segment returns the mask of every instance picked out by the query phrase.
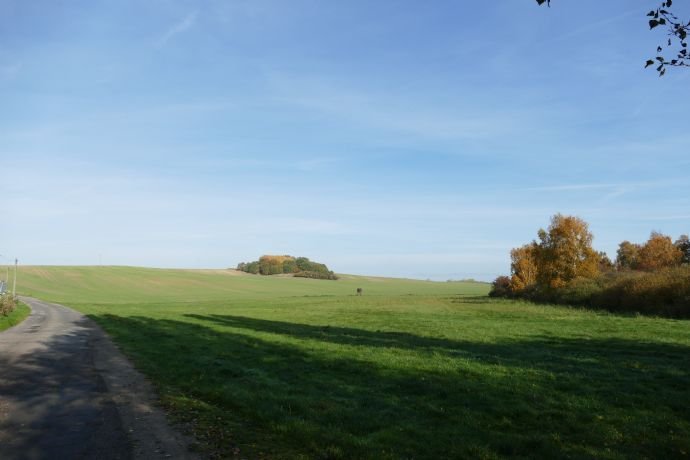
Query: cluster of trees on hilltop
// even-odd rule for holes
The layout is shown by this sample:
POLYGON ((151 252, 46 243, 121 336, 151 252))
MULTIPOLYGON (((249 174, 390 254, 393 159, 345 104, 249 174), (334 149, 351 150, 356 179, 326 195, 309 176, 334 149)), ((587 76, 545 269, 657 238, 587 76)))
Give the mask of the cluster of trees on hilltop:
POLYGON ((615 262, 610 260, 605 253, 595 251, 592 246, 593 236, 586 223, 579 217, 554 215, 548 228, 539 230, 537 240, 511 251, 511 276, 500 276, 494 281, 490 295, 497 297, 512 297, 629 311, 668 314, 675 316, 690 316, 690 240, 687 235, 682 235, 674 242, 670 237, 654 231, 644 244, 637 244, 626 241, 620 243, 615 262))
POLYGON ((296 277, 336 280, 337 276, 334 272, 329 270, 325 264, 314 262, 305 257, 295 257, 288 255, 279 256, 263 255, 258 261, 238 263, 237 270, 254 274, 268 275, 285 274, 291 274, 296 277))

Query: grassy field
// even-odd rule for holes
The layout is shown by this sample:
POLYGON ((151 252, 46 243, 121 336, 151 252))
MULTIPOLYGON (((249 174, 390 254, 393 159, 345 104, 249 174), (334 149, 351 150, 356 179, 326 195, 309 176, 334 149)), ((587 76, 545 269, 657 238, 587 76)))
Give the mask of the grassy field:
POLYGON ((487 298, 488 285, 473 283, 439 283, 344 276, 340 281, 263 277, 220 271, 159 270, 121 267, 30 267, 21 269, 20 292, 69 305, 96 319, 158 388, 164 405, 177 420, 198 436, 201 448, 223 457, 264 458, 500 458, 504 457, 595 458, 687 458, 690 454, 690 322, 646 317, 624 316, 487 298), (353 295, 357 286, 365 289, 362 298, 353 295))
POLYGON ((16 308, 10 314, 6 316, 0 315, 0 332, 4 330, 14 326, 18 324, 25 319, 29 315, 30 311, 29 307, 24 304, 19 302, 16 308))

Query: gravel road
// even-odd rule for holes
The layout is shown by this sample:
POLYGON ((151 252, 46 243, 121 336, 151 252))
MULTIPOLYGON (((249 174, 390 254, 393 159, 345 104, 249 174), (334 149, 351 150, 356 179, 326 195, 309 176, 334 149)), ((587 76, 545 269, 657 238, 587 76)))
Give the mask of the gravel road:
POLYGON ((149 384, 129 363, 100 328, 92 320, 69 308, 29 298, 21 299, 32 308, 32 315, 17 326, 0 333, 0 459, 129 459, 196 458, 187 448, 191 440, 182 436, 169 426, 162 411, 155 406, 156 397, 149 384))

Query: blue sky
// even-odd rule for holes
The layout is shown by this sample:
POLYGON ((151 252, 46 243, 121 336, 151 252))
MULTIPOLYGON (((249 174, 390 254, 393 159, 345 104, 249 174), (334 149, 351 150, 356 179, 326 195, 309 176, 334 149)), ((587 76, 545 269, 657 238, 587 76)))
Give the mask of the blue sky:
MULTIPOLYGON (((509 248, 531 241, 554 213, 575 214, 589 222, 596 248, 613 255, 620 240, 644 241, 654 229, 676 237, 690 231, 690 194, 687 103, 690 70, 674 69, 661 79, 643 66, 665 34, 648 31, 644 14, 659 2, 651 0, 554 0, 549 10, 530 0, 466 2, 256 0, 246 1, 5 1, 0 1, 0 161, 4 218, 0 230, 0 253, 28 264, 117 264, 169 267, 229 267, 266 253, 302 255, 322 261, 338 272, 440 279, 472 277, 488 280, 509 270, 509 248)), ((676 13, 690 18, 690 4, 675 2, 676 13)))

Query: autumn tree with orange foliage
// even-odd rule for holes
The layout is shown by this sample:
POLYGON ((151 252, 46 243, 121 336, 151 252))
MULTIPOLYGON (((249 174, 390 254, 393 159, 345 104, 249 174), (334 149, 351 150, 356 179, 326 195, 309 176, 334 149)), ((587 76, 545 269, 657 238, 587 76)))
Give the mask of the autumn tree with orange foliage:
POLYGON ((592 247, 593 236, 589 231, 587 223, 577 217, 555 214, 547 230, 538 230, 539 240, 511 250, 511 277, 501 276, 494 281, 489 295, 495 297, 522 298, 534 301, 602 308, 612 311, 623 311, 683 318, 690 318, 690 238, 683 234, 674 242, 667 236, 654 231, 644 245, 624 241, 619 245, 615 266, 604 252, 596 252, 592 247))
POLYGON ((652 271, 658 270, 665 267, 671 267, 680 265, 683 257, 683 253, 678 247, 673 244, 671 237, 662 234, 657 232, 652 232, 648 241, 640 248, 639 255, 638 265, 641 270, 652 271))
POLYGON ((517 293, 533 285, 537 282, 537 252, 539 249, 534 241, 533 243, 525 245, 519 248, 515 248, 511 250, 511 269, 510 288, 512 292, 517 293))
POLYGON ((552 288, 560 288, 564 286, 570 281, 578 277, 593 278, 599 274, 599 256, 592 246, 593 234, 589 231, 587 222, 577 217, 558 214, 552 217, 550 225, 547 230, 540 229, 538 233, 539 239, 538 249, 536 253, 538 270, 537 280, 540 285, 552 288))

